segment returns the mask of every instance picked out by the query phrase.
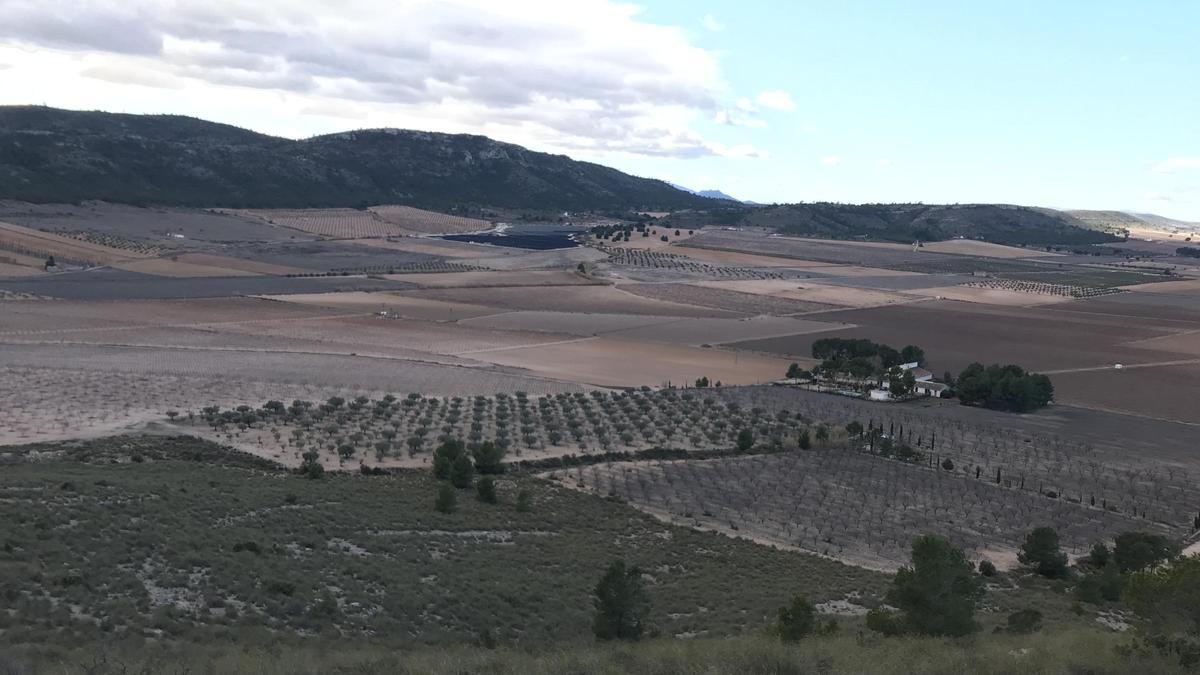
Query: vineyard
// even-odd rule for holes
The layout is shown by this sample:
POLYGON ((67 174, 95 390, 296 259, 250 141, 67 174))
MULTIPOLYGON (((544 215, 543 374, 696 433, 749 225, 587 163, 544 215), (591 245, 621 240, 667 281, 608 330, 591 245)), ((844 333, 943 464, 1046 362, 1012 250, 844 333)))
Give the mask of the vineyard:
POLYGON ((764 269, 709 264, 676 254, 652 250, 629 248, 615 248, 600 246, 600 250, 608 254, 608 263, 639 268, 665 270, 681 273, 689 273, 712 278, 735 279, 750 279, 761 280, 786 278, 780 272, 764 269))
POLYGON ((423 260, 425 261, 404 262, 391 265, 374 265, 354 267, 336 268, 330 271, 334 274, 407 274, 430 273, 449 273, 479 271, 485 269, 477 266, 449 261, 433 260, 423 260))
POLYGON ((962 284, 962 286, 978 288, 1005 290, 1035 294, 1052 295, 1075 298, 1090 298, 1122 293, 1123 289, 1115 287, 1084 286, 1012 279, 991 278, 962 284))
POLYGON ((581 392, 532 397, 527 394, 442 398, 410 394, 402 398, 389 395, 375 401, 363 395, 351 400, 337 398, 321 403, 297 400, 286 406, 277 401, 256 409, 246 406, 224 411, 207 406, 199 417, 224 441, 263 446, 290 463, 298 463, 303 451, 317 450, 329 464, 423 465, 434 448, 447 438, 461 438, 473 444, 492 439, 516 460, 576 454, 581 456, 674 447, 691 451, 727 450, 734 447, 743 428, 779 449, 798 442, 800 436, 817 434, 808 421, 782 411, 769 416, 764 409, 746 409, 692 391, 644 390, 628 392, 581 392))
POLYGON ((1080 443, 888 409, 866 419, 853 407, 832 399, 818 403, 781 394, 777 387, 569 393, 536 397, 525 394, 443 398, 419 395, 298 400, 224 409, 212 405, 178 418, 208 437, 239 447, 255 447, 292 466, 311 451, 329 468, 360 466, 429 466, 432 451, 445 439, 462 438, 470 445, 494 440, 513 461, 551 469, 549 476, 572 486, 620 498, 677 523, 727 532, 880 568, 893 568, 906 562, 913 537, 935 531, 970 551, 1006 562, 1032 524, 1053 523, 1069 552, 1082 555, 1092 543, 1132 529, 1155 530, 1181 537, 1192 531, 1200 504, 1200 490, 1187 472, 1167 464, 1130 467, 1080 443))
POLYGON ((411 232, 427 234, 446 234, 475 232, 490 229, 493 225, 485 220, 456 216, 397 205, 372 206, 369 211, 384 220, 411 232))
POLYGON ((47 230, 51 233, 80 241, 107 247, 113 249, 127 251, 135 254, 151 256, 157 256, 165 252, 161 247, 145 242, 131 239, 115 233, 91 230, 47 230))

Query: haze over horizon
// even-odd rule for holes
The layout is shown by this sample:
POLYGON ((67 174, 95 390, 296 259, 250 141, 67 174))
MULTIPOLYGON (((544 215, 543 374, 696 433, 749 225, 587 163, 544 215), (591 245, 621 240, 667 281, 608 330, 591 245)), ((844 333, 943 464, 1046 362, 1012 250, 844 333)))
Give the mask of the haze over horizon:
POLYGON ((233 0, 94 1, 51 6, 24 0, 0 0, 0 104, 43 104, 65 108, 189 115, 292 138, 359 128, 392 127, 479 134, 699 189, 715 189, 756 202, 1000 202, 1063 208, 1120 209, 1200 222, 1200 124, 1193 119, 1200 93, 1186 85, 1200 69, 1194 43, 1200 5, 1065 2, 1049 7, 1030 2, 963 6, 942 1, 904 8, 876 1, 853 7, 804 2, 792 5, 653 2, 506 3, 502 11, 482 1, 380 3, 355 0, 335 9, 317 1, 270 6, 233 0))

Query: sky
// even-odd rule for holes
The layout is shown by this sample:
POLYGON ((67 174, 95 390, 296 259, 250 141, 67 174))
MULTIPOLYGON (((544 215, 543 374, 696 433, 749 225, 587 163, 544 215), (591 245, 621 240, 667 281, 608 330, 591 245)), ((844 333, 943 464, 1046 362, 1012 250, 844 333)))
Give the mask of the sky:
POLYGON ((699 189, 719 189, 742 199, 767 203, 805 201, 954 203, 999 202, 1053 207, 1132 210, 1200 222, 1200 1, 1066 0, 767 1, 647 0, 643 2, 487 0, 95 0, 0 0, 0 104, 33 104, 120 112, 185 114, 293 138, 360 128, 393 127, 479 134, 699 189))

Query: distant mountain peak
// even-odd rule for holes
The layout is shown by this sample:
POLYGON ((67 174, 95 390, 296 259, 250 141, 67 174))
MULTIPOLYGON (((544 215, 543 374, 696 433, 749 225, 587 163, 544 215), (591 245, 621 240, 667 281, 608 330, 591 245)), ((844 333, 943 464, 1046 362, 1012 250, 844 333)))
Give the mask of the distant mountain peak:
POLYGON ((677 189, 691 194, 712 199, 731 201, 742 203, 742 201, 720 190, 715 189, 695 190, 673 183, 667 183, 677 189))

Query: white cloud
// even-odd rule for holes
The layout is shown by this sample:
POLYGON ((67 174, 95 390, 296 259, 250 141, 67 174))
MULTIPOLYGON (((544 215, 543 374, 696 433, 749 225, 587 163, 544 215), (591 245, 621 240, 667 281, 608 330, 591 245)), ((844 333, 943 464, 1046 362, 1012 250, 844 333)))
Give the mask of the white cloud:
MULTIPOLYGON (((322 0, 264 3, 254 0, 82 0, 70 3, 46 3, 39 0, 1 0, 0 52, 7 46, 29 56, 4 74, 60 70, 65 56, 78 61, 71 80, 54 78, 53 100, 69 100, 81 108, 126 109, 132 99, 125 85, 165 88, 185 86, 192 94, 227 100, 229 122, 250 99, 288 101, 288 114, 330 118, 345 117, 441 131, 474 131, 548 150, 681 157, 719 155, 758 156, 759 151, 713 143, 699 134, 695 126, 720 114, 733 98, 721 74, 717 54, 690 43, 686 29, 644 22, 637 7, 612 0, 527 0, 499 6, 489 0, 346 0, 336 6, 322 0), (230 96, 229 87, 245 90, 246 94, 230 96)), ((28 92, 29 74, 13 80, 0 80, 0 89, 28 92)), ((763 92, 771 107, 792 106, 784 92, 763 92)), ((761 127, 762 122, 741 113, 725 122, 743 127, 761 127)), ((164 100, 139 95, 139 101, 164 100)))
POLYGON ((796 106, 787 92, 780 90, 771 90, 760 93, 757 97, 757 103, 764 107, 784 111, 794 111, 796 106))
POLYGON ((829 155, 821 158, 820 161, 823 164, 829 166, 836 166, 840 164, 842 160, 840 156, 836 155, 829 155))
POLYGON ((875 161, 876 167, 881 168, 889 168, 892 164, 892 160, 885 158, 880 158, 875 161))
POLYGON ((1177 157, 1164 160, 1158 163, 1153 167, 1153 171, 1157 173, 1174 173, 1179 171, 1192 170, 1200 170, 1200 157, 1177 157))
POLYGON ((741 97, 736 101, 736 106, 740 111, 753 113, 758 111, 757 107, 748 97, 741 97))
POLYGON ((725 110, 718 110, 714 117, 714 121, 718 124, 751 128, 763 128, 767 126, 767 122, 761 119, 746 115, 739 114, 735 111, 725 110))
POLYGON ((717 32, 723 31, 725 29, 725 25, 719 21, 711 14, 707 14, 703 18, 701 22, 704 27, 710 31, 717 32))

